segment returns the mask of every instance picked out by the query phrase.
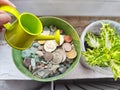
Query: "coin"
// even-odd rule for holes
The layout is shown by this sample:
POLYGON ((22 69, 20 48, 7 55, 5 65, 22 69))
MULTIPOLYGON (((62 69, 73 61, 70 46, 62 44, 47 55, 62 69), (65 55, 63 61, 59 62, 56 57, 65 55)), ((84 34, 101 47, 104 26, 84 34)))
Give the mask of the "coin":
POLYGON ((43 51, 44 49, 44 47, 43 46, 39 46, 38 49, 38 50, 43 51))
POLYGON ((59 52, 62 57, 62 61, 63 63, 66 59, 66 54, 65 50, 64 50, 61 48, 57 49, 56 48, 55 54, 57 52, 58 54, 59 52))
POLYGON ((44 47, 45 51, 47 52, 51 52, 55 50, 57 46, 56 42, 54 41, 56 40, 49 40, 45 42, 44 47))
POLYGON ((41 40, 37 42, 40 44, 43 45, 45 42, 45 40, 41 40))
POLYGON ((69 42, 68 43, 72 41, 72 40, 71 36, 67 35, 65 35, 64 38, 65 42, 69 42))
POLYGON ((72 47, 70 43, 64 43, 62 46, 62 47, 65 51, 69 51, 73 48, 72 47))
POLYGON ((64 35, 60 35, 60 45, 62 45, 64 41, 64 35))
POLYGON ((49 61, 53 59, 53 54, 49 52, 46 52, 43 56, 43 58, 47 61, 49 61))
POLYGON ((36 51, 36 54, 40 57, 44 56, 43 55, 43 52, 41 51, 36 51))
POLYGON ((70 50, 72 51, 66 52, 66 56, 70 59, 74 59, 77 55, 77 51, 76 53, 75 49, 70 50))
POLYGON ((59 54, 61 53, 55 52, 52 53, 53 55, 52 63, 54 64, 58 64, 62 62, 62 55, 59 54))

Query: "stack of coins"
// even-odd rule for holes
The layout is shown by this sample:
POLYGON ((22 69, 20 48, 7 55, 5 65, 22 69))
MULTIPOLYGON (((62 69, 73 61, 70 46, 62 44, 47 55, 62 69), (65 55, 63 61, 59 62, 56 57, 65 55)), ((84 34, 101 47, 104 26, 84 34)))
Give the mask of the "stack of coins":
MULTIPOLYGON (((65 72, 70 66, 74 61, 75 57, 76 59, 77 54, 76 50, 75 50, 72 37, 69 35, 64 34, 64 30, 60 30, 61 33, 60 38, 60 42, 59 46, 55 41, 56 40, 49 40, 35 41, 29 49, 25 50, 22 51, 23 63, 24 66, 35 76, 42 78, 46 78, 53 77, 57 75, 59 75, 65 72)), ((54 33, 58 28, 53 25, 52 25, 49 27, 45 26, 43 31, 42 34, 45 35, 49 35, 54 34, 54 33)))

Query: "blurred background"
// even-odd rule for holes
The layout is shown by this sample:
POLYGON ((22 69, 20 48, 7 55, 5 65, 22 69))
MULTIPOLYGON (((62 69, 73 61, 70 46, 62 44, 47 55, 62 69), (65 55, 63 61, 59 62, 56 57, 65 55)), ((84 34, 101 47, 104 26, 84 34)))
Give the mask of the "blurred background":
POLYGON ((120 0, 9 0, 11 1, 16 5, 18 10, 21 12, 26 11, 31 12, 37 15, 50 15, 54 16, 52 15, 63 16, 120 16, 120 0))

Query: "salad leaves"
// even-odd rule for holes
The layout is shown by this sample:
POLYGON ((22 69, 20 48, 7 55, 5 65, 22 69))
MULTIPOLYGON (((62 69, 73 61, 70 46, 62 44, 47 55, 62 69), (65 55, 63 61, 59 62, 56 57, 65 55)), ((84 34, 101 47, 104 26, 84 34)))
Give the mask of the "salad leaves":
POLYGON ((120 36, 116 33, 115 28, 112 28, 109 23, 103 23, 102 21, 101 25, 102 23, 102 28, 100 28, 101 31, 99 35, 96 35, 91 32, 88 32, 86 35, 85 40, 90 47, 92 47, 92 49, 88 48, 87 48, 86 52, 82 52, 82 53, 86 60, 86 62, 92 66, 108 67, 110 67, 114 75, 114 77, 115 79, 120 78, 120 36))

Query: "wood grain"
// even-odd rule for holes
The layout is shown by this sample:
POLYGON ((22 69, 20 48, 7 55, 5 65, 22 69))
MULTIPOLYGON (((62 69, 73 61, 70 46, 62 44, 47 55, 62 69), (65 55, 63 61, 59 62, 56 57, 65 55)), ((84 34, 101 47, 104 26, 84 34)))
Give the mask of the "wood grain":
POLYGON ((29 12, 33 13, 37 15, 50 15, 57 16, 55 15, 64 16, 120 16, 120 0, 73 0, 75 1, 71 0, 9 0, 14 3, 19 11, 22 12, 26 11, 29 12))
POLYGON ((63 19, 68 22, 75 28, 79 35, 80 37, 81 35, 83 30, 84 30, 87 25, 95 21, 100 20, 111 20, 115 21, 120 22, 120 18, 118 17, 94 17, 90 16, 92 17, 82 16, 66 16, 68 17, 64 16, 63 16, 59 17, 59 18, 63 19))

